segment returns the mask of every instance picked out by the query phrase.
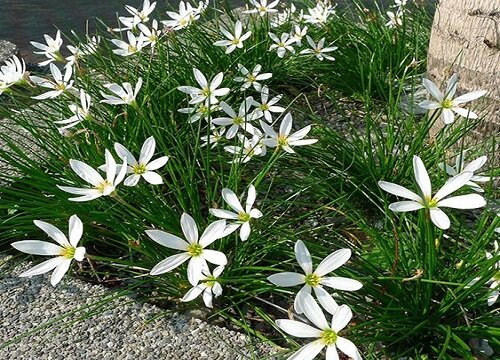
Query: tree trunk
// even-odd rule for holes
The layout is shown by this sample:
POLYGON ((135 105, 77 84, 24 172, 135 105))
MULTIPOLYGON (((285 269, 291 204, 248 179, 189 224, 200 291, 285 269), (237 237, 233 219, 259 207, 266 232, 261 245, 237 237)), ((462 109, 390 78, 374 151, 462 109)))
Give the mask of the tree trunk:
POLYGON ((500 128, 500 0, 441 0, 436 11, 432 29, 428 55, 428 76, 437 84, 441 84, 454 73, 459 74, 458 92, 463 93, 475 90, 487 90, 488 94, 482 100, 478 100, 480 108, 485 108, 480 113, 484 118, 472 138, 480 139, 497 134, 500 128))

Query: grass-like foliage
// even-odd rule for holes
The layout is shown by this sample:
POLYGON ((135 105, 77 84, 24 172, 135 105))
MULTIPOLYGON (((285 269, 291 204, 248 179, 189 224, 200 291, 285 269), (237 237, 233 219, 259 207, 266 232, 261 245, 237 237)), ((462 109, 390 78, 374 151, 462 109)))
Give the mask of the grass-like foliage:
POLYGON ((2 148, 0 154, 5 169, 0 172, 0 250, 12 252, 12 247, 30 254, 56 256, 20 276, 35 276, 55 269, 50 281, 56 286, 66 272, 93 282, 122 288, 131 287, 135 293, 168 309, 180 310, 206 303, 212 318, 223 317, 261 341, 296 348, 305 345, 293 358, 311 359, 325 350, 327 359, 335 359, 336 349, 353 358, 466 358, 500 351, 497 301, 499 252, 494 239, 498 232, 494 180, 499 171, 491 164, 496 138, 485 138, 471 146, 467 138, 480 120, 474 111, 461 105, 485 94, 479 91, 455 97, 457 78, 453 75, 443 93, 429 80, 422 81, 432 100, 418 99, 432 17, 427 11, 398 0, 390 9, 366 8, 359 2, 335 9, 326 1, 291 3, 250 1, 248 14, 234 13, 220 3, 185 4, 167 14, 155 14, 153 2, 145 1, 141 8, 127 7, 128 14, 113 33, 105 33, 105 26, 92 38, 65 37, 70 53, 61 47, 62 37, 46 38, 47 44, 34 44, 46 58, 47 73, 28 76, 22 62, 14 58, 0 71, 0 119, 2 148), (444 120, 447 125, 430 137, 430 130, 444 120), (47 246, 47 235, 58 243, 47 246))

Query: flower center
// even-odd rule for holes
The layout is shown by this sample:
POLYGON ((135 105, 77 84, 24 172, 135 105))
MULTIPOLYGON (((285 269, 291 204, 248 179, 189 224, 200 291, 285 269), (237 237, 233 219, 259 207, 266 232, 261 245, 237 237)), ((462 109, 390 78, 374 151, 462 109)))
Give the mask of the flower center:
POLYGON ((263 6, 261 6, 258 8, 259 12, 267 12, 267 8, 263 6))
POLYGON ((445 109, 451 109, 453 106, 453 101, 450 99, 446 99, 441 103, 441 107, 445 109))
POLYGON ((238 215, 238 220, 243 222, 247 222, 250 221, 251 218, 250 214, 249 214, 245 212, 240 212, 238 215))
POLYGON ((134 173, 135 174, 140 175, 145 173, 147 171, 146 166, 145 164, 139 163, 141 164, 137 164, 133 166, 132 165, 132 169, 134 173))
POLYGON ((202 91, 202 95, 206 97, 209 97, 211 94, 211 92, 209 88, 203 88, 202 91))
POLYGON ((137 52, 137 47, 133 45, 129 45, 128 47, 128 51, 129 53, 133 53, 137 52))
POLYGON ((180 20, 179 23, 181 26, 184 26, 189 22, 184 18, 180 20))
POLYGON ((267 104, 262 104, 259 106, 260 110, 265 111, 269 110, 269 105, 267 104))
POLYGON ((280 47, 285 47, 285 43, 281 42, 279 42, 278 45, 280 47))
POLYGON ((102 193, 104 193, 107 187, 112 186, 112 184, 107 180, 105 180, 105 181, 99 184, 96 188, 98 190, 102 193))
POLYGON ((277 139, 278 145, 281 146, 287 146, 288 144, 288 139, 286 135, 279 135, 277 139))
POLYGON ((240 40, 236 38, 234 39, 230 42, 234 45, 238 45, 240 42, 240 40))
POLYGON ((233 121, 234 121, 234 124, 239 125, 243 124, 244 120, 242 117, 238 116, 236 117, 235 117, 233 121))
POLYGON ((75 254, 76 248, 75 248, 71 246, 69 247, 65 247, 60 251, 59 255, 64 257, 68 259, 73 259, 75 254))
POLYGON ((190 244, 187 250, 187 252, 190 256, 195 257, 196 257, 201 255, 203 251, 203 247, 198 244, 194 243, 196 244, 190 244))
POLYGON ((323 331, 321 335, 321 339, 324 344, 328 346, 336 343, 338 337, 336 332, 334 330, 330 329, 327 329, 323 331))
POLYGON ((317 54, 320 54, 321 53, 321 49, 317 48, 313 51, 317 54))
POLYGON ((438 201, 434 199, 427 199, 427 204, 428 208, 433 208, 437 207, 438 203, 438 201))
POLYGON ((63 91, 66 90, 66 84, 62 83, 57 83, 55 86, 55 90, 59 90, 63 91))
POLYGON ((255 82, 256 81, 256 77, 253 75, 249 75, 247 81, 251 83, 255 82))
POLYGON ((216 278, 212 275, 207 277, 206 281, 203 282, 203 284, 210 288, 212 288, 215 284, 217 282, 216 278))
POLYGON ((313 273, 305 276, 305 283, 310 286, 315 287, 319 285, 321 280, 321 277, 313 273))

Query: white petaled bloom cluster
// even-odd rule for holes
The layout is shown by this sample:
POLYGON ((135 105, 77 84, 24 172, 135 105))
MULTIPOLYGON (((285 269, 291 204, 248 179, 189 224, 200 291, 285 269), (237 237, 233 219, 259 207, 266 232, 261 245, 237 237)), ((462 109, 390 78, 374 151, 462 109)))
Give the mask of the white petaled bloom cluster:
POLYGON ((225 235, 228 235, 240 228, 240 237, 242 241, 246 241, 251 233, 250 223, 251 219, 259 219, 263 214, 258 209, 253 208, 256 198, 256 191, 254 186, 250 185, 248 189, 247 198, 245 203, 245 207, 243 207, 237 196, 232 190, 225 188, 222 191, 222 196, 225 202, 230 206, 233 211, 212 208, 209 210, 211 214, 219 218, 235 221, 227 224, 225 235))
POLYGON ((447 86, 445 95, 442 93, 436 85, 429 79, 423 79, 423 84, 434 100, 426 100, 420 103, 419 106, 428 110, 436 110, 441 109, 441 117, 445 125, 453 123, 455 119, 455 114, 470 119, 477 119, 478 115, 471 110, 463 108, 462 104, 475 100, 485 95, 488 91, 482 90, 473 91, 454 98, 458 84, 458 75, 454 74, 449 80, 447 86))
POLYGON ((161 168, 168 162, 169 158, 168 156, 163 156, 151 161, 152 158, 155 152, 156 144, 155 140, 151 135, 144 143, 141 148, 139 159, 138 161, 131 152, 120 143, 115 143, 114 148, 119 157, 128 164, 126 174, 132 174, 124 180, 124 186, 135 186, 142 177, 147 182, 154 185, 164 184, 161 176, 154 171, 161 168))
POLYGON ((239 49, 243 48, 243 41, 247 40, 251 34, 251 30, 243 34, 243 27, 241 21, 237 20, 235 24, 234 35, 223 28, 219 29, 227 39, 225 40, 216 41, 214 44, 216 46, 222 46, 226 47, 225 53, 228 54, 232 52, 237 48, 239 49))
POLYGON ((50 62, 50 69, 53 79, 49 80, 36 76, 30 76, 30 80, 37 85, 46 88, 53 89, 40 95, 32 97, 33 99, 42 100, 55 98, 59 96, 63 93, 71 89, 74 82, 71 78, 73 74, 73 69, 70 63, 65 66, 65 70, 64 77, 58 67, 54 64, 50 62))
POLYGON ((204 278, 203 272, 209 270, 207 262, 224 267, 227 263, 227 258, 225 254, 219 251, 207 249, 205 248, 215 241, 223 237, 226 226, 226 220, 215 221, 208 226, 199 238, 198 228, 193 218, 185 212, 181 217, 181 227, 186 240, 172 234, 159 230, 147 230, 146 233, 151 239, 165 247, 182 251, 182 253, 171 256, 163 260, 153 267, 150 273, 152 275, 159 275, 170 271, 176 268, 185 262, 189 260, 187 271, 188 280, 195 287, 200 280, 204 278))
POLYGON ((6 60, 4 65, 0 66, 0 95, 8 90, 12 86, 17 85, 21 85, 27 83, 27 77, 25 61, 23 59, 19 59, 17 56, 13 56, 13 57, 6 60))
POLYGON ((240 145, 233 145, 225 146, 224 150, 236 156, 236 158, 229 163, 246 163, 251 160, 255 156, 265 156, 267 152, 267 148, 262 142, 262 134, 257 132, 259 130, 255 129, 256 130, 256 134, 249 138, 245 137, 244 135, 238 134, 238 140, 240 141, 240 145))
POLYGON ((294 29, 290 34, 290 35, 298 46, 301 46, 303 37, 307 35, 308 26, 305 26, 301 29, 299 25, 295 25, 294 28, 294 29))
POLYGON ((262 117, 262 112, 251 110, 254 103, 253 97, 248 97, 241 103, 237 114, 227 103, 223 102, 219 103, 221 108, 228 116, 215 118, 212 121, 213 125, 230 126, 228 131, 226 133, 226 138, 229 139, 234 138, 240 128, 252 135, 256 132, 253 126, 250 122, 262 117))
POLYGON ((320 39, 316 44, 311 37, 307 35, 307 41, 311 48, 302 50, 299 54, 313 54, 318 60, 322 61, 325 59, 333 61, 336 59, 334 57, 327 54, 334 51, 338 49, 338 47, 332 46, 328 47, 324 47, 325 42, 325 38, 320 39))
POLYGON ((262 112, 265 120, 271 123, 273 121, 272 114, 274 113, 278 114, 282 113, 286 110, 284 107, 276 105, 281 99, 282 95, 275 96, 269 99, 269 88, 266 86, 264 86, 261 91, 261 101, 259 102, 255 101, 255 106, 257 106, 258 110, 262 112))
POLYGON ((411 201, 400 201, 389 205, 389 209, 395 212, 405 212, 426 209, 429 211, 431 221, 439 228, 445 230, 450 227, 450 219, 439 207, 446 207, 460 209, 473 209, 483 207, 486 203, 485 199, 481 196, 477 194, 471 194, 449 197, 448 196, 468 183, 473 176, 473 172, 462 172, 447 180, 445 184, 433 196, 432 191, 431 182, 427 171, 422 161, 417 155, 413 157, 414 176, 419 191, 419 195, 402 186, 392 183, 383 181, 379 181, 379 186, 385 191, 394 195, 408 199, 411 201))
MULTIPOLYGON (((275 28, 287 23, 294 19, 296 11, 296 6, 292 3, 291 3, 289 8, 286 8, 281 12, 277 14, 271 18, 271 27, 275 28)), ((301 20, 301 16, 300 15, 298 19, 299 23, 301 20)))
POLYGON ((138 36, 134 35, 135 34, 128 30, 127 35, 128 42, 118 39, 111 39, 111 41, 114 45, 118 47, 118 49, 114 49, 113 52, 114 53, 121 56, 129 56, 137 53, 142 51, 143 47, 146 45, 145 40, 142 34, 138 36))
POLYGON ((78 247, 78 243, 82 237, 83 231, 83 224, 76 214, 69 218, 69 239, 56 227, 43 221, 35 220, 34 224, 43 231, 51 238, 56 241, 58 245, 48 242, 37 240, 27 240, 15 242, 11 244, 15 249, 33 255, 56 256, 45 261, 22 273, 18 276, 25 277, 30 277, 46 273, 53 270, 50 281, 54 287, 58 284, 69 269, 73 259, 80 262, 84 259, 86 251, 84 247, 78 247))
POLYGON ((253 0, 248 1, 254 6, 254 7, 248 10, 243 11, 243 13, 250 14, 254 13, 258 13, 261 17, 267 14, 277 13, 279 11, 275 8, 279 4, 279 0, 272 1, 272 2, 268 4, 268 0, 259 0, 261 1, 253 0))
POLYGON ((70 159, 70 165, 73 171, 81 178, 93 186, 90 188, 82 188, 63 186, 56 186, 60 189, 71 194, 81 195, 77 197, 68 199, 71 201, 81 202, 93 200, 103 196, 109 196, 114 192, 116 188, 124 179, 127 168, 126 159, 117 174, 117 164, 110 152, 106 148, 105 153, 106 165, 103 167, 106 174, 106 180, 101 176, 98 171, 82 161, 70 159))
POLYGON ((213 128, 211 134, 209 135, 205 135, 201 137, 202 144, 199 146, 204 147, 205 147, 209 145, 211 149, 215 148, 218 144, 224 137, 225 129, 226 131, 225 127, 220 127, 222 128, 213 128))
POLYGON ((178 90, 185 93, 190 95, 192 97, 188 104, 196 104, 204 102, 207 107, 211 105, 219 103, 218 97, 227 95, 231 90, 228 88, 218 88, 222 83, 224 76, 222 72, 219 73, 209 82, 203 74, 198 69, 194 68, 193 70, 194 76, 200 87, 201 88, 197 88, 192 86, 182 86, 178 87, 178 90))
POLYGON ((270 45, 269 51, 276 50, 278 57, 283 58, 286 54, 287 51, 295 55, 295 50, 293 47, 295 41, 293 37, 291 37, 289 33, 283 33, 279 39, 274 33, 269 32, 268 34, 274 43, 270 45))
POLYGON ((112 29, 114 31, 118 31, 135 30, 138 25, 142 23, 147 23, 149 20, 149 15, 153 12, 156 7, 156 2, 150 3, 150 0, 145 0, 143 4, 142 9, 140 10, 129 5, 125 5, 125 8, 131 16, 121 16, 118 18, 121 24, 119 28, 112 29))
POLYGON ((67 49, 71 52, 71 55, 65 58, 68 63, 72 65, 76 63, 83 57, 91 55, 97 53, 97 47, 102 39, 98 36, 92 36, 91 38, 87 36, 87 43, 78 44, 78 46, 67 45, 67 49))
POLYGON ((480 193, 484 192, 480 185, 476 184, 476 182, 483 183, 490 181, 491 177, 476 175, 474 173, 478 171, 482 167, 483 167, 487 160, 487 156, 482 156, 474 160, 467 164, 464 163, 464 159, 466 156, 466 150, 460 154, 456 156, 455 167, 450 166, 445 163, 441 163, 437 165, 442 169, 446 171, 447 174, 451 176, 455 176, 463 172, 469 172, 473 173, 473 175, 470 179, 465 185, 470 187, 473 190, 480 193))
POLYGON ((307 248, 303 242, 299 240, 295 245, 295 256, 297 261, 304 272, 304 274, 289 272, 285 272, 274 274, 268 277, 268 280, 275 285, 285 287, 304 285, 297 294, 294 301, 294 309, 299 314, 305 312, 304 294, 309 294, 313 291, 322 307, 328 312, 333 315, 338 309, 338 305, 331 295, 324 289, 325 286, 334 289, 346 291, 355 291, 360 289, 362 285, 359 281, 343 277, 332 277, 326 275, 334 271, 346 263, 351 257, 351 249, 340 249, 327 256, 313 272, 312 258, 307 248))
POLYGON ((329 360, 339 359, 338 350, 353 360, 362 360, 361 356, 356 346, 349 340, 339 335, 339 334, 348 324, 351 320, 353 315, 351 309, 346 305, 341 305, 333 315, 331 322, 329 325, 322 310, 310 294, 304 294, 302 302, 304 303, 304 314, 313 326, 299 321, 287 319, 280 319, 276 320, 276 325, 288 334, 301 338, 313 339, 311 343, 306 344, 288 358, 288 360, 312 360, 326 347, 326 359, 329 360))
POLYGON ((306 23, 314 24, 315 25, 320 26, 326 23, 330 16, 335 14, 334 6, 331 5, 329 1, 318 1, 314 8, 308 8, 308 14, 303 14, 303 18, 306 23))
POLYGON ((60 62, 65 62, 64 57, 60 54, 60 49, 63 43, 60 32, 58 29, 55 39, 45 33, 44 37, 47 44, 43 44, 38 42, 30 42, 32 45, 42 51, 34 51, 35 54, 41 54, 47 56, 48 60, 39 63, 40 66, 44 66, 55 61, 60 62))
POLYGON ((65 133, 69 129, 75 126, 81 122, 87 120, 92 120, 92 117, 90 113, 91 100, 90 96, 82 88, 80 91, 80 106, 77 104, 71 104, 68 106, 73 114, 70 118, 64 120, 56 121, 55 124, 63 125, 58 129, 60 133, 65 133))
POLYGON ((154 48, 159 39, 162 32, 162 31, 158 29, 158 22, 157 20, 153 20, 150 28, 144 24, 142 23, 138 24, 138 28, 141 32, 142 39, 143 45, 144 46, 150 45, 152 49, 153 48, 154 48))
POLYGON ((101 92, 102 96, 106 99, 100 101, 100 103, 105 103, 113 105, 119 105, 123 104, 126 105, 137 106, 136 99, 137 95, 141 88, 143 83, 142 78, 139 78, 136 84, 134 90, 129 82, 126 82, 121 85, 114 83, 109 84, 105 84, 104 87, 106 88, 116 95, 116 96, 106 94, 101 92))
POLYGON ((172 19, 163 21, 162 22, 166 28, 170 29, 175 31, 183 29, 191 25, 195 21, 199 19, 201 15, 206 9, 208 6, 208 1, 200 2, 198 7, 194 7, 188 2, 180 1, 179 6, 179 12, 168 11, 165 13, 172 19))
POLYGON ((244 66, 242 64, 238 64, 238 69, 242 76, 234 79, 235 82, 239 82, 243 83, 240 88, 241 91, 247 90, 248 88, 253 87, 257 91, 261 91, 262 86, 259 81, 267 80, 272 77, 272 73, 261 73, 262 67, 260 64, 255 65, 255 66, 251 72, 244 66))
POLYGON ((279 131, 277 134, 266 122, 260 121, 261 126, 267 137, 262 140, 263 144, 269 147, 281 149, 289 153, 296 153, 291 147, 309 145, 316 143, 318 139, 303 139, 311 131, 311 124, 298 131, 290 134, 293 120, 291 114, 287 113, 282 121, 280 125, 279 131))
POLYGON ((202 272, 203 277, 200 279, 200 283, 195 286, 188 291, 180 301, 187 302, 192 301, 200 295, 203 294, 202 297, 205 304, 208 308, 213 308, 213 298, 221 295, 223 291, 222 287, 218 280, 224 269, 224 266, 219 266, 214 269, 212 275, 209 270, 205 269, 202 272))
POLYGON ((185 108, 178 109, 178 112, 190 115, 189 116, 189 123, 193 123, 201 119, 205 119, 208 123, 211 118, 213 114, 219 110, 220 110, 220 106, 216 104, 209 107, 203 103, 194 104, 194 106, 185 108))

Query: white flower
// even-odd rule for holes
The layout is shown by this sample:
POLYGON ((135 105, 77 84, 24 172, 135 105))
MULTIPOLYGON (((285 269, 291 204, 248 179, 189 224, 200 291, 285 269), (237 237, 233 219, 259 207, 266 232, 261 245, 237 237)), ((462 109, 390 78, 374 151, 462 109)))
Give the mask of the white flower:
POLYGON ((80 91, 80 99, 81 107, 76 104, 71 104, 68 106, 73 114, 70 118, 63 120, 54 122, 57 124, 64 125, 58 129, 61 132, 75 126, 81 122, 85 120, 91 120, 92 118, 90 113, 91 99, 89 95, 82 89, 80 91))
POLYGON ((128 43, 122 40, 116 39, 111 39, 111 41, 114 45, 118 47, 118 49, 114 49, 113 52, 118 55, 126 57, 134 54, 140 52, 145 45, 144 38, 142 35, 137 37, 129 30, 127 33, 128 43))
POLYGON ((212 116, 212 114, 220 110, 220 107, 217 105, 211 105, 210 108, 203 103, 199 103, 191 107, 178 109, 178 112, 190 115, 189 116, 189 123, 193 123, 203 118, 208 121, 212 116))
POLYGON ((93 200, 102 196, 110 196, 115 190, 115 189, 124 178, 127 167, 126 159, 124 162, 120 170, 117 175, 117 166, 115 160, 107 148, 105 152, 106 163, 104 168, 106 173, 106 180, 94 169, 82 161, 70 159, 70 165, 73 170, 78 176, 93 186, 90 188, 81 188, 62 186, 57 185, 58 188, 69 193, 82 196, 68 199, 71 201, 75 201, 80 202, 93 200))
POLYGON ((453 98, 457 89, 458 79, 458 75, 454 74, 448 81, 446 92, 444 95, 432 81, 424 78, 422 83, 430 94, 436 101, 430 100, 426 100, 420 103, 419 106, 425 109, 431 110, 442 109, 442 113, 441 116, 445 124, 450 124, 454 122, 454 113, 466 118, 473 119, 477 119, 478 115, 467 109, 461 107, 462 104, 475 100, 485 95, 488 92, 484 90, 473 91, 455 98, 453 98))
MULTIPOLYGON (((494 264, 494 269, 497 270, 493 277, 489 280, 491 293, 489 294, 487 302, 488 306, 494 305, 498 299, 500 292, 500 260, 494 264)), ((491 259, 500 255, 499 246, 497 240, 494 243, 494 250, 493 254, 489 252, 486 252, 487 259, 491 259)))
POLYGON ((220 29, 223 34, 228 40, 221 40, 214 43, 215 46, 227 46, 225 53, 228 54, 232 52, 237 48, 243 48, 243 42, 251 36, 251 30, 242 35, 243 30, 241 21, 237 20, 235 26, 234 35, 222 28, 220 29))
POLYGON ((266 73, 260 74, 262 67, 260 64, 255 65, 251 73, 247 68, 240 64, 238 64, 238 69, 243 76, 241 77, 236 77, 233 81, 239 82, 243 82, 243 83, 240 89, 242 91, 247 89, 252 85, 256 91, 261 91, 261 85, 258 81, 266 80, 272 77, 272 73, 266 73))
POLYGON ((313 54, 321 61, 324 59, 330 60, 332 61, 336 59, 330 55, 326 55, 326 53, 334 51, 338 49, 339 48, 334 46, 332 47, 324 47, 325 39, 325 38, 320 39, 317 44, 313 41, 311 37, 307 35, 307 40, 309 44, 311 47, 311 49, 305 49, 300 52, 300 54, 313 54))
MULTIPOLYGON (((444 163, 437 164, 441 169, 446 171, 447 174, 451 176, 455 176, 462 172, 470 172, 474 173, 478 170, 485 164, 487 160, 487 156, 482 156, 472 161, 466 165, 464 163, 464 159, 466 155, 466 150, 456 157, 455 167, 452 167, 444 163)), ((484 190, 477 184, 474 182, 488 182, 491 178, 485 176, 473 175, 470 180, 470 181, 465 184, 470 187, 477 192, 484 192, 484 190)))
POLYGON ((108 95, 102 92, 101 93, 105 100, 101 100, 100 103, 105 103, 113 105, 118 105, 122 104, 136 106, 136 98, 141 87, 143 82, 141 77, 139 78, 136 84, 134 89, 132 89, 132 85, 128 82, 123 83, 122 86, 115 83, 107 84, 103 86, 109 90, 117 96, 108 95))
POLYGON ((225 146, 224 149, 226 151, 233 154, 238 155, 238 158, 230 162, 246 163, 251 160, 252 156, 264 156, 266 152, 266 147, 262 144, 261 140, 261 136, 257 135, 253 135, 251 139, 248 138, 238 133, 238 138, 241 144, 240 146, 225 146))
POLYGON ((294 301, 294 307, 297 313, 304 313, 303 293, 310 294, 312 289, 323 308, 330 313, 333 314, 338 310, 338 305, 330 294, 325 290, 323 286, 346 291, 355 291, 360 289, 362 285, 359 281, 343 277, 326 277, 326 275, 345 264, 351 256, 351 249, 340 249, 327 256, 313 272, 312 261, 309 251, 303 242, 298 240, 295 245, 295 258, 306 275, 290 272, 284 272, 271 275, 267 279, 275 285, 285 287, 296 286, 301 284, 305 284, 297 294, 294 301))
POLYGON ((394 0, 395 4, 394 3, 393 7, 403 7, 407 4, 407 0, 394 0))
POLYGON ((69 269, 72 260, 83 261, 86 251, 84 247, 77 247, 83 233, 83 224, 76 214, 69 218, 69 240, 59 229, 52 225, 43 221, 35 220, 34 224, 43 231, 51 238, 56 241, 59 245, 43 241, 35 240, 28 240, 15 242, 11 244, 15 249, 29 254, 38 255, 56 256, 39 264, 19 275, 22 277, 30 277, 48 272, 54 269, 50 281, 52 286, 56 286, 69 269))
POLYGON ((240 127, 244 130, 248 132, 253 135, 254 133, 254 127, 250 123, 250 122, 259 118, 259 114, 256 112, 250 112, 250 108, 251 108, 254 102, 253 97, 247 97, 240 105, 239 109, 237 114, 227 103, 223 102, 219 103, 221 108, 229 117, 219 117, 212 120, 212 123, 217 125, 226 126, 231 125, 229 129, 226 134, 226 138, 229 139, 233 138, 237 133, 240 127))
POLYGON ((282 99, 282 95, 275 96, 269 100, 269 89, 267 86, 263 86, 261 93, 261 101, 260 103, 256 101, 255 102, 258 110, 262 112, 264 117, 268 122, 272 122, 272 113, 281 113, 285 111, 285 108, 280 106, 274 105, 282 99))
POLYGON ((139 10, 129 5, 125 5, 126 10, 132 15, 137 17, 141 20, 140 21, 144 23, 149 21, 149 16, 154 10, 156 6, 156 2, 150 3, 150 1, 148 0, 144 0, 142 10, 139 10))
POLYGON ((119 32, 131 30, 135 30, 137 26, 141 21, 140 17, 135 16, 129 17, 120 16, 118 19, 121 24, 118 28, 113 28, 112 30, 116 32, 119 32))
POLYGON ((220 284, 216 279, 220 276, 224 269, 224 266, 217 266, 214 270, 212 275, 208 269, 203 269, 203 276, 200 280, 201 282, 189 290, 180 301, 188 302, 193 300, 203 293, 203 301, 207 307, 212 308, 213 306, 213 297, 217 297, 221 295, 223 290, 220 284))
POLYGON ((141 32, 142 34, 143 46, 150 45, 154 48, 158 40, 162 30, 158 30, 158 24, 157 20, 153 20, 152 23, 151 29, 146 26, 146 25, 142 23, 138 24, 138 28, 141 32))
POLYGON ((399 27, 403 25, 403 12, 400 8, 395 12, 391 11, 387 11, 386 13, 389 18, 389 20, 386 24, 386 26, 390 28, 394 28, 399 27))
POLYGON ((308 8, 308 14, 304 15, 303 17, 306 23, 316 24, 317 25, 321 25, 326 23, 330 15, 336 13, 333 7, 326 4, 323 4, 319 1, 314 8, 308 8))
POLYGON ((309 27, 305 26, 301 29, 299 25, 295 25, 294 30, 290 35, 296 43, 297 45, 301 46, 303 37, 306 36, 308 28, 309 27))
POLYGON ((200 14, 204 9, 200 1, 200 7, 196 8, 198 9, 193 8, 191 4, 180 1, 179 6, 179 12, 166 11, 167 15, 172 19, 170 20, 161 21, 167 28, 171 28, 173 30, 179 30, 187 27, 192 24, 193 21, 197 20, 200 16, 200 14))
POLYGON ((256 191, 254 186, 250 185, 248 189, 247 198, 244 209, 236 195, 232 190, 225 188, 222 191, 222 196, 226 203, 232 208, 234 212, 228 210, 216 209, 212 208, 208 211, 213 215, 223 219, 234 220, 234 223, 229 223, 225 232, 225 236, 235 231, 240 227, 240 237, 242 241, 247 241, 251 231, 250 223, 251 219, 257 219, 262 217, 262 213, 257 209, 253 207, 256 197, 256 191))
POLYGON ((439 228, 445 230, 450 227, 450 218, 438 207, 445 207, 461 209, 474 209, 484 206, 486 203, 483 197, 477 194, 472 194, 457 196, 444 199, 449 195, 463 186, 469 181, 473 175, 471 172, 463 172, 447 180, 443 186, 433 197, 430 179, 426 169, 422 161, 418 156, 413 156, 414 175, 420 195, 418 195, 404 187, 393 183, 382 181, 378 182, 379 186, 385 191, 397 196, 404 197, 412 201, 400 201, 389 205, 389 209, 395 212, 405 212, 417 210, 425 208, 429 210, 432 222, 439 228))
POLYGON ((215 221, 206 228, 200 238, 198 236, 198 228, 193 218, 185 212, 181 217, 181 227, 184 235, 187 241, 176 236, 159 230, 147 230, 146 233, 152 240, 168 248, 184 251, 182 253, 168 257, 156 265, 150 272, 151 275, 159 275, 170 271, 179 266, 189 259, 187 272, 189 281, 193 286, 197 285, 200 280, 203 276, 202 271, 208 269, 207 261, 213 264, 225 266, 228 262, 225 254, 219 251, 204 249, 217 240, 223 237, 226 224, 225 220, 215 221))
POLYGON ((296 153, 292 148, 294 146, 300 146, 313 144, 317 142, 317 139, 302 139, 308 134, 311 129, 311 124, 298 131, 290 135, 290 132, 292 128, 292 117, 290 113, 285 115, 285 116, 280 125, 279 133, 277 133, 267 124, 262 121, 260 123, 262 128, 268 137, 262 140, 265 145, 274 148, 280 148, 289 153, 296 153))
POLYGON ((54 64, 50 62, 50 68, 53 79, 53 81, 48 80, 37 76, 30 76, 30 80, 36 84, 43 87, 48 88, 52 90, 37 96, 32 97, 33 99, 42 100, 52 98, 56 98, 64 92, 72 88, 74 82, 75 81, 71 80, 73 70, 71 65, 67 64, 65 67, 65 71, 64 78, 58 67, 54 64))
POLYGON ((155 139, 151 136, 143 143, 138 162, 132 153, 120 143, 115 143, 114 148, 119 157, 125 161, 128 165, 126 173, 132 174, 125 179, 124 184, 126 186, 136 186, 141 177, 150 184, 156 185, 163 184, 163 180, 161 176, 154 171, 164 166, 170 158, 167 156, 163 156, 151 161, 155 151, 156 144, 155 139))
MULTIPOLYGON (((283 12, 276 15, 271 19, 271 25, 273 28, 278 27, 286 23, 288 23, 296 11, 296 6, 292 3, 291 3, 289 8, 284 10, 283 12)), ((301 20, 300 17, 299 20, 301 20)))
POLYGON ((278 57, 283 58, 285 55, 287 50, 293 54, 295 54, 295 50, 292 45, 296 42, 295 41, 294 39, 289 36, 291 35, 287 33, 283 33, 279 39, 274 33, 269 32, 268 34, 273 41, 275 43, 270 46, 269 51, 276 49, 278 56, 278 57))
POLYGON ((209 135, 205 135, 201 137, 201 141, 204 142, 199 146, 204 147, 205 147, 210 144, 210 148, 212 149, 216 147, 217 146, 219 141, 223 139, 225 130, 225 126, 220 128, 215 128, 213 129, 211 134, 209 135))
POLYGON ((8 86, 25 83, 27 74, 25 60, 21 59, 14 55, 12 58, 5 60, 5 64, 0 67, 0 82, 1 82, 8 86))
POLYGON ((268 13, 274 13, 278 12, 278 10, 274 8, 278 5, 279 1, 279 0, 272 1, 269 5, 267 0, 259 0, 261 1, 253 0, 249 0, 250 2, 254 7, 255 8, 248 10, 242 12, 245 13, 259 13, 260 16, 264 16, 268 13))
POLYGON ((332 360, 339 359, 337 349, 351 358, 355 360, 361 360, 361 356, 355 345, 349 340, 337 334, 345 328, 352 318, 352 310, 346 305, 339 306, 333 317, 330 325, 328 324, 323 312, 310 294, 304 294, 304 313, 308 319, 314 326, 309 325, 295 320, 283 319, 276 320, 277 326, 287 333, 293 336, 303 338, 316 339, 296 351, 288 360, 313 360, 326 346, 326 360, 332 360))
POLYGON ((38 42, 30 42, 33 46, 43 51, 36 51, 33 53, 44 55, 50 59, 39 63, 39 65, 44 66, 54 61, 64 62, 64 59, 60 53, 60 47, 62 46, 63 40, 62 41, 60 30, 58 30, 55 39, 50 36, 45 34, 44 37, 46 41, 46 45, 38 42))
POLYGON ((178 89, 180 91, 189 94, 192 98, 188 104, 196 104, 205 101, 206 106, 211 105, 219 103, 218 102, 217 96, 225 96, 230 92, 230 88, 223 88, 217 89, 221 84, 223 80, 223 73, 221 72, 216 75, 209 83, 206 78, 198 69, 194 68, 193 71, 196 80, 201 88, 197 88, 190 86, 179 86, 178 89))

